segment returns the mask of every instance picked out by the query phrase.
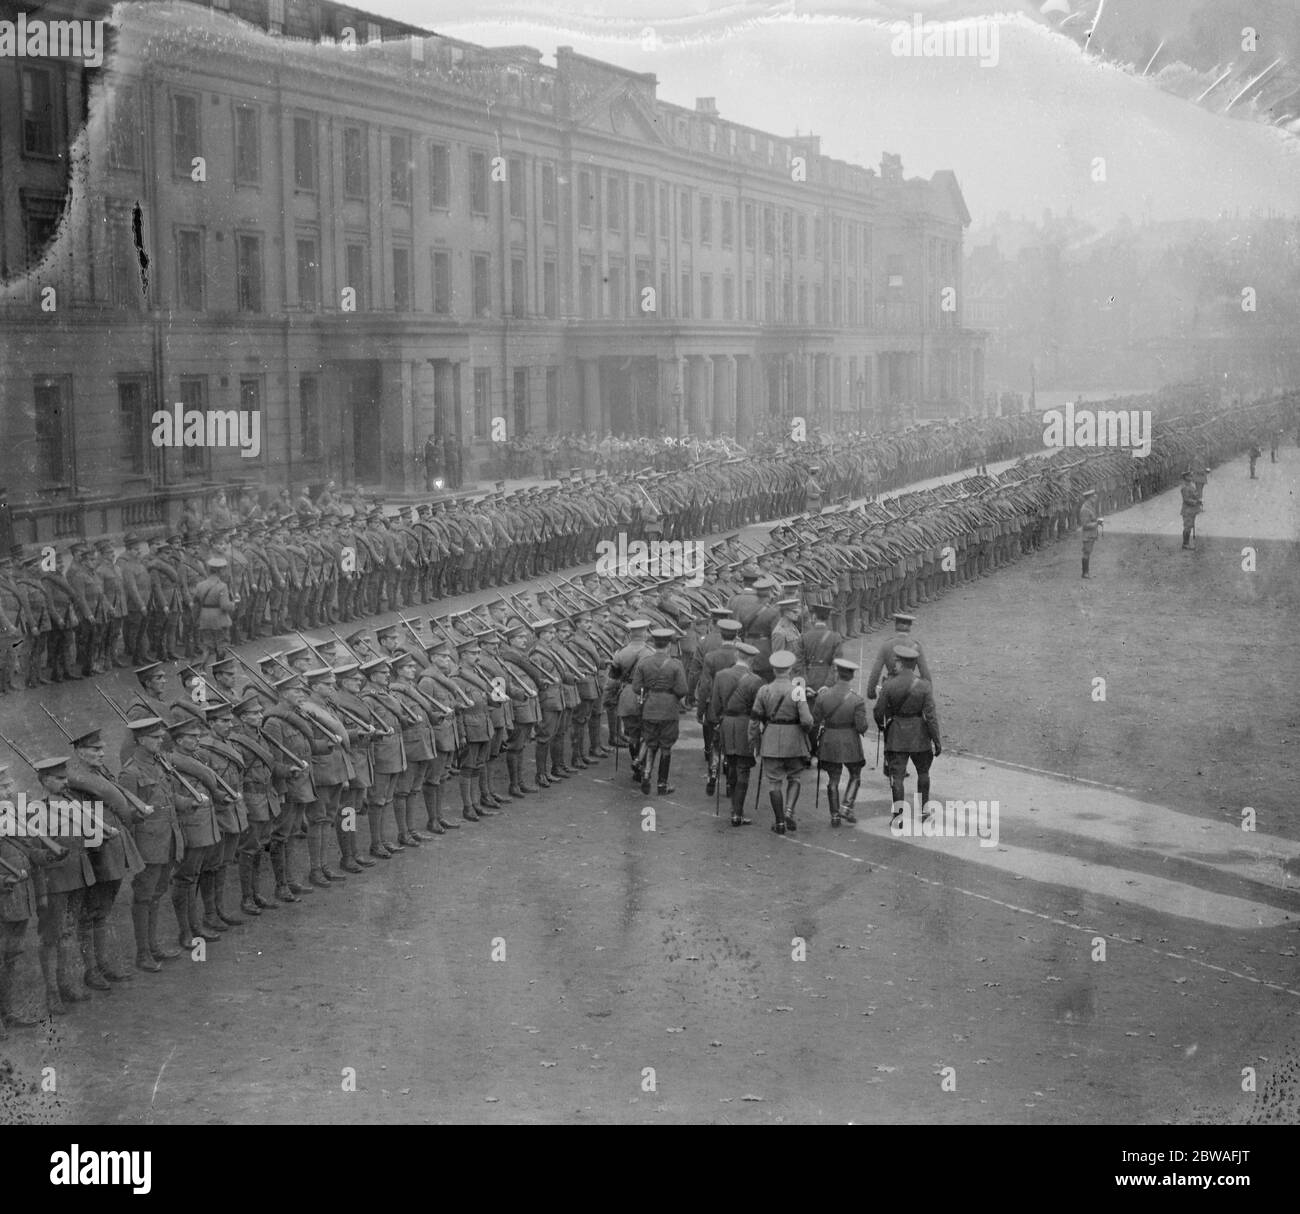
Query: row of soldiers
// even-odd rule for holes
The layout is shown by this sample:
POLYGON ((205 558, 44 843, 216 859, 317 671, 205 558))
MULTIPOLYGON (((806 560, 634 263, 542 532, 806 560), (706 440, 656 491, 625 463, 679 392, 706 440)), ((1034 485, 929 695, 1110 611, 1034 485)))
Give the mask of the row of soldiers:
MULTIPOLYGON (((114 764, 102 724, 50 717, 70 754, 43 751, 28 762, 36 781, 27 798, 75 802, 103 814, 99 839, 71 827, 49 838, 0 834, 0 1030, 38 1020, 15 995, 13 978, 29 921, 35 918, 47 1013, 55 1014, 131 978, 112 945, 110 914, 124 883, 129 886, 136 969, 149 973, 261 915, 324 890, 573 776, 611 755, 606 743, 630 748, 633 772, 644 793, 657 773, 659 793, 670 793, 669 764, 681 699, 716 702, 707 658, 731 651, 729 633, 752 627, 772 586, 754 570, 718 570, 712 585, 697 588, 678 578, 644 588, 630 582, 616 590, 593 574, 527 596, 506 596, 471 612, 308 637, 247 662, 236 654, 170 673, 160 662, 138 667, 129 697, 100 695, 124 726, 114 764), (665 691, 655 654, 681 672, 665 691), (175 937, 161 923, 164 898, 171 902, 175 937), (452 815, 448 791, 458 792, 460 823, 452 815), (734 610, 746 623, 720 619, 734 610)), ((754 678, 771 681, 781 673, 782 620, 809 623, 798 661, 814 684, 835 662, 824 640, 826 608, 782 599, 766 644, 779 650, 754 678)), ((18 792, 12 768, 0 768, 0 798, 12 804, 18 792)))
POLYGON ((206 520, 191 503, 177 528, 162 535, 127 532, 120 552, 110 537, 0 551, 0 641, 0 692, 81 678, 146 661, 202 657, 199 585, 210 576, 213 556, 225 561, 232 641, 355 619, 566 568, 592 560, 602 539, 684 540, 790 514, 804 507, 811 463, 825 457, 831 485, 848 493, 878 492, 887 482, 920 474, 948 449, 949 427, 938 425, 883 438, 862 436, 829 453, 805 451, 802 462, 785 454, 707 459, 688 469, 623 475, 573 468, 554 486, 507 490, 501 481, 487 497, 439 498, 410 508, 387 508, 382 500, 324 492, 313 501, 304 490, 296 504, 286 491, 265 511, 245 492, 231 508, 222 496, 206 520), (853 462, 843 476, 834 460, 853 462))
MULTIPOLYGON (((1121 502, 1133 492, 1129 457, 1103 452, 1015 467, 1005 475, 791 522, 762 552, 748 552, 737 535, 714 546, 704 587, 676 578, 647 587, 587 574, 531 595, 502 597, 472 612, 301 637, 249 664, 234 654, 170 675, 159 662, 139 665, 130 699, 110 701, 125 726, 115 768, 99 724, 56 721, 72 754, 43 753, 31 761, 34 797, 75 798, 102 808, 106 828, 97 841, 76 830, 47 839, 0 836, 0 1018, 14 1026, 34 1019, 14 998, 13 975, 29 921, 36 918, 47 1011, 56 1012, 128 978, 111 945, 110 913, 123 883, 129 881, 136 968, 146 972, 265 913, 296 902, 564 781, 625 745, 638 790, 671 795, 671 755, 683 706, 692 706, 705 731, 706 796, 726 787, 733 825, 743 826, 751 771, 760 760, 777 833, 797 829, 801 774, 813 757, 827 773, 831 825, 852 820, 865 762, 861 744, 872 699, 897 813, 908 763, 916 768, 921 801, 928 799, 930 763, 942 748, 927 656, 900 604, 945 589, 947 573, 975 579, 1072 526, 1085 495, 1121 502), (864 598, 873 624, 893 608, 895 632, 884 639, 863 693, 853 686, 859 672, 842 654, 855 583, 836 575, 857 560, 877 581, 864 598), (957 567, 927 572, 936 539, 947 539, 957 567), (166 896, 178 927, 174 944, 159 921, 166 896)), ((1232 453, 1241 436, 1229 419, 1187 423, 1156 443, 1185 445, 1189 426, 1211 459, 1232 453)), ((0 770, 0 801, 14 800, 15 775, 0 770)))

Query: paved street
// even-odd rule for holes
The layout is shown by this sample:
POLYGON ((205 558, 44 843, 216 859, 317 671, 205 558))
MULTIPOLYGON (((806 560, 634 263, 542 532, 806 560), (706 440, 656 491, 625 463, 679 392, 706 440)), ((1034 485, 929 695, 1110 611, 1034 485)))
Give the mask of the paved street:
MULTIPOLYGON (((933 654, 946 754, 934 765, 936 798, 998 802, 998 840, 892 838, 886 784, 867 770, 857 829, 832 829, 805 776, 799 834, 777 838, 761 808, 741 831, 715 815, 704 794, 700 730, 688 717, 673 768, 677 792, 645 799, 613 761, 210 945, 207 960, 175 962, 57 1023, 50 1038, 10 1052, 19 1068, 54 1064, 58 1093, 16 1096, 31 1117, 115 1121, 1046 1121, 1293 1119, 1298 1113, 1293 1040, 1300 1010, 1300 829, 1281 792, 1294 785, 1295 763, 1276 740, 1208 726, 1196 700, 1208 641, 1224 632, 1212 599, 1232 593, 1231 547, 1170 551, 1167 538, 1111 529, 1098 551, 1099 580, 1079 585, 1075 539, 922 608, 919 628, 933 654), (1151 736, 1124 750, 1140 718, 1154 718, 1118 663, 1126 647, 1147 644, 1137 623, 1109 642, 1105 617, 1123 603, 1139 621, 1150 616, 1140 596, 1199 568, 1209 596, 1171 596, 1170 616, 1148 623, 1166 637, 1185 637, 1185 647, 1145 652, 1143 678, 1204 764, 1218 756, 1261 771, 1244 795, 1259 815, 1258 830, 1243 833, 1236 802, 1196 779, 1174 737, 1151 736), (1065 692, 1102 668, 1112 683, 1108 706, 1065 692), (1092 712, 1091 747, 1057 745, 1092 712), (1051 628, 1063 608, 1076 641, 1061 648, 1051 628), (1259 1068, 1259 1093, 1242 1094, 1241 1067, 1259 1068)), ((1285 690, 1273 671, 1295 668, 1294 631, 1283 627, 1280 594, 1293 618, 1295 580, 1233 602, 1234 626, 1253 642, 1217 675, 1284 721, 1285 690)), ((1229 529, 1260 500, 1232 490, 1235 463, 1211 480, 1212 501, 1229 529)), ((1290 447, 1263 493, 1263 514, 1288 502, 1299 461, 1290 447)), ((1169 494, 1140 509, 1177 517, 1169 494)), ((849 646, 868 660, 881 634, 849 646)))

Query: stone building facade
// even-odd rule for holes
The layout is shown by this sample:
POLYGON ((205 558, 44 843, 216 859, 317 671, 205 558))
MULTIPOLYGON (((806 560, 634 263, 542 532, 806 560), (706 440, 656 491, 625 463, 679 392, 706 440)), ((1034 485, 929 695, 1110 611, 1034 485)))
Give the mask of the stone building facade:
POLYGON ((0 222, 8 281, 0 297, 2 482, 17 502, 144 501, 217 481, 353 481, 400 490, 423 482, 416 460, 429 434, 456 436, 474 468, 502 434, 584 431, 747 436, 776 418, 805 417, 809 426, 870 429, 909 414, 963 413, 984 395, 981 336, 962 326, 961 244, 969 217, 953 173, 906 179, 900 157, 885 154, 878 172, 823 156, 817 137, 783 138, 725 120, 708 97, 688 109, 659 99, 656 79, 559 48, 553 68, 527 46, 488 49, 365 20, 350 10, 314 5, 313 29, 293 22, 303 5, 233 0, 236 16, 187 5, 121 7, 113 50, 101 69, 0 59, 0 113, 0 167, 9 165, 0 222), (182 403, 186 410, 259 413, 262 449, 254 460, 229 447, 158 448, 150 439, 153 412, 182 403), (73 189, 60 213, 54 179, 61 168, 73 189))

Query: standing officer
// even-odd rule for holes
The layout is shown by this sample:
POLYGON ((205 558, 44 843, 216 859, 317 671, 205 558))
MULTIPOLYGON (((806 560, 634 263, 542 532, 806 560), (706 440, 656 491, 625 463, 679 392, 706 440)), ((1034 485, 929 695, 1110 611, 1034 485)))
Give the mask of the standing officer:
POLYGON ((872 713, 877 725, 884 732, 885 768, 890 780, 893 802, 891 817, 899 817, 905 809, 904 786, 908 762, 912 762, 917 774, 918 796, 924 815, 930 792, 929 773, 932 759, 942 754, 940 730, 933 693, 929 681, 918 674, 917 665, 920 655, 917 649, 905 646, 895 650, 899 664, 897 672, 884 683, 872 713))
POLYGON ((815 699, 812 713, 814 722, 823 729, 817 751, 819 769, 828 772, 828 801, 832 827, 838 827, 842 819, 852 824, 856 822, 853 808, 865 762, 861 738, 869 726, 865 700, 852 689, 851 682, 860 668, 853 662, 837 657, 833 662, 837 682, 820 690, 815 699), (848 767, 849 779, 841 805, 839 783, 842 767, 848 767))
POLYGON ((1097 514, 1096 501, 1096 490, 1088 489, 1083 492, 1079 515, 1082 538, 1082 572, 1081 577, 1086 579, 1090 577, 1089 571, 1090 555, 1099 535, 1099 530, 1104 524, 1097 514))
POLYGON ((1196 518, 1202 509, 1200 493, 1190 469, 1183 473, 1181 486, 1182 548, 1186 550, 1192 547, 1191 540, 1196 518))
POLYGON ((302 895, 313 892, 313 885, 297 883, 291 876, 291 841, 304 823, 307 810, 314 802, 316 795, 312 774, 312 761, 317 730, 297 709, 308 693, 302 675, 294 673, 274 684, 274 691, 281 698, 267 711, 263 732, 293 754, 300 767, 287 778, 283 792, 282 809, 273 826, 269 850, 276 887, 275 896, 280 902, 298 902, 302 895))
POLYGON ((121 769, 120 785, 140 802, 151 807, 153 812, 136 823, 133 836, 144 866, 132 881, 132 916, 137 968, 150 973, 160 972, 160 961, 178 958, 180 950, 161 942, 158 933, 159 904, 169 885, 173 869, 184 853, 185 839, 177 818, 177 797, 187 796, 185 804, 190 809, 194 803, 160 762, 165 735, 164 721, 156 716, 142 716, 128 721, 127 757, 121 769))
MULTIPOLYGON (((7 1039, 6 1023, 19 1028, 35 1027, 40 1021, 18 1011, 13 1001, 13 975, 20 956, 28 922, 38 916, 38 877, 35 867, 55 862, 54 852, 36 841, 0 835, 0 1042, 7 1039)), ((13 803, 17 791, 6 765, 0 765, 0 799, 13 803)))
POLYGON ((677 634, 671 627, 651 630, 654 651, 640 657, 633 672, 632 692, 641 701, 641 724, 644 754, 640 787, 643 794, 649 794, 656 753, 659 755, 657 794, 666 796, 676 790, 668 784, 671 762, 671 749, 679 735, 679 716, 688 688, 684 669, 680 661, 668 654, 668 647, 677 634))
MULTIPOLYGON (((38 933, 40 941, 40 960, 46 988, 48 1009, 53 1015, 65 1012, 63 1001, 80 1002, 91 997, 76 977, 70 957, 70 929, 80 921, 84 899, 95 878, 84 837, 73 834, 52 836, 66 851, 65 858, 42 868, 46 902, 38 908, 38 933)), ((68 798, 67 757, 52 757, 36 761, 34 768, 47 802, 68 798)))
POLYGON ((105 748, 100 729, 90 729, 73 738, 74 758, 69 767, 69 786, 85 804, 102 804, 105 836, 100 846, 89 850, 95 881, 86 892, 77 928, 87 987, 99 990, 111 989, 109 983, 127 980, 130 975, 118 969, 110 957, 108 943, 108 920, 123 880, 139 872, 145 866, 131 833, 133 826, 151 814, 147 805, 126 795, 105 764, 105 748), (107 827, 115 832, 110 838, 107 827))
POLYGON ((88 678, 99 672, 95 662, 98 645, 106 629, 107 615, 103 585, 91 561, 91 546, 85 540, 77 540, 71 546, 72 559, 67 570, 67 583, 76 593, 80 618, 75 627, 76 652, 82 678, 88 678))
POLYGON ((129 666, 127 656, 118 656, 118 646, 126 613, 125 588, 121 569, 115 559, 115 549, 111 540, 101 539, 95 543, 95 571, 103 588, 104 604, 104 622, 99 640, 100 667, 104 672, 129 666))
POLYGON ((279 814, 281 803, 280 787, 297 769, 262 736, 261 729, 265 719, 263 702, 257 694, 250 694, 233 705, 236 723, 227 740, 243 753, 245 762, 241 787, 248 824, 237 840, 237 860, 241 893, 240 910, 255 918, 265 909, 278 909, 278 903, 261 895, 258 888, 259 875, 263 856, 270 838, 273 820, 279 814))
POLYGON ((905 613, 894 613, 895 633, 882 643, 867 679, 867 697, 870 701, 875 699, 883 678, 887 679, 896 673, 898 666, 897 651, 900 646, 910 647, 918 651, 918 666, 922 677, 929 681, 931 677, 920 640, 911 634, 911 629, 916 617, 905 613))
POLYGON ((752 671, 752 663, 757 654, 757 648, 739 640, 731 648, 734 658, 733 664, 718 672, 712 683, 709 704, 709 714, 717 723, 719 747, 724 757, 732 826, 750 825, 752 820, 744 817, 743 811, 755 758, 755 748, 750 736, 750 718, 755 698, 764 685, 762 679, 752 671))
POLYGON ((790 673, 796 656, 788 651, 776 651, 769 659, 773 675, 772 682, 761 688, 755 697, 751 711, 750 736, 751 744, 761 742, 759 752, 763 762, 763 772, 772 784, 769 796, 775 819, 772 829, 778 834, 793 833, 797 828, 794 813, 800 794, 800 779, 810 752, 807 733, 814 723, 805 694, 794 686, 790 673))

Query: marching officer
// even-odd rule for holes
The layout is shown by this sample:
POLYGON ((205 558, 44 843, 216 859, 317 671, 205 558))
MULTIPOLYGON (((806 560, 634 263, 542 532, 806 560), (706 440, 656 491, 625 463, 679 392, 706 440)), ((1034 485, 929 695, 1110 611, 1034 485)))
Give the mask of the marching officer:
POLYGON ((640 700, 643 758, 641 764, 641 792, 649 795, 656 755, 658 755, 658 795, 668 795, 676 790, 668 784, 671 762, 671 749, 679 735, 679 717, 688 688, 684 669, 680 661, 668 654, 668 647, 677 635, 674 629, 660 628, 650 631, 654 649, 640 657, 633 672, 631 691, 640 700))
POLYGON ((894 650, 899 664, 896 673, 885 681, 873 710, 874 719, 884 735, 885 769, 890 780, 893 802, 891 817, 899 817, 905 809, 904 786, 908 762, 912 762, 917 774, 918 796, 924 816, 930 790, 930 768, 933 759, 943 753, 937 711, 930 682, 918 673, 919 650, 907 645, 894 650))
POLYGON ((826 771, 828 778, 827 794, 832 827, 838 827, 842 819, 852 824, 856 822, 853 808, 865 762, 861 738, 870 725, 865 700, 852 689, 851 682, 860 668, 849 660, 837 657, 832 661, 837 679, 832 686, 823 686, 815 697, 812 713, 815 724, 823 728, 816 752, 820 771, 826 771), (839 787, 841 772, 846 766, 850 775, 841 803, 839 787))
POLYGON ((743 811, 755 758, 755 748, 750 735, 750 719, 755 698, 764 685, 762 679, 752 671, 752 663, 758 652, 755 647, 738 639, 731 648, 734 655, 733 664, 719 671, 712 684, 709 705, 709 714, 717 723, 718 741, 725 763, 728 795, 731 808, 731 824, 736 827, 751 824, 752 819, 744 817, 743 811))
POLYGON ((920 640, 911 634, 911 629, 916 617, 902 612, 894 614, 895 632, 882 643, 867 679, 867 699, 875 700, 882 678, 892 677, 896 672, 898 664, 897 651, 901 645, 918 651, 918 667, 923 678, 929 681, 931 677, 920 640))
POLYGON ((797 831, 797 824, 794 815, 800 792, 800 778, 806 766, 810 751, 807 733, 814 722, 804 693, 793 684, 790 673, 796 656, 788 651, 778 651, 769 658, 774 679, 757 693, 752 706, 750 727, 751 743, 758 743, 764 774, 772 784, 769 797, 774 816, 773 831, 778 834, 797 831))
POLYGON ((1096 504, 1096 490, 1088 489, 1083 492, 1079 515, 1082 539, 1082 578, 1086 579, 1090 577, 1089 571, 1090 555, 1099 535, 1099 529, 1105 524, 1098 516, 1096 504))

